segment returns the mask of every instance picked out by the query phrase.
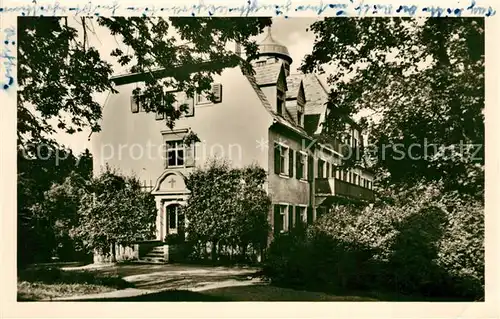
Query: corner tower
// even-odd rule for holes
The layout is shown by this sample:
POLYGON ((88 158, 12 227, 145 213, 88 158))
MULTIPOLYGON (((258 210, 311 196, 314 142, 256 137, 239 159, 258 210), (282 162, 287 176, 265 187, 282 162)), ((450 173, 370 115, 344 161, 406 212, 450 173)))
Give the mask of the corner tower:
POLYGON ((258 59, 253 62, 258 66, 261 65, 276 63, 283 63, 286 71, 287 77, 290 73, 290 65, 293 61, 286 46, 283 45, 274 39, 271 32, 271 27, 267 27, 267 35, 265 39, 258 45, 259 52, 258 59))

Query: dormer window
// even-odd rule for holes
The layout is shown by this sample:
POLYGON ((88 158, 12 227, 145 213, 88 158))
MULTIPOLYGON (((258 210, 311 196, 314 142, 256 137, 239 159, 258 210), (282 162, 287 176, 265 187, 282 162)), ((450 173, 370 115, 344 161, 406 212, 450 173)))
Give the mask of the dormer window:
POLYGON ((285 106, 285 102, 286 96, 284 92, 280 90, 278 90, 277 93, 277 112, 279 115, 283 115, 284 110, 285 106))
POLYGON ((303 113, 301 111, 297 111, 297 124, 302 127, 303 125, 303 113))

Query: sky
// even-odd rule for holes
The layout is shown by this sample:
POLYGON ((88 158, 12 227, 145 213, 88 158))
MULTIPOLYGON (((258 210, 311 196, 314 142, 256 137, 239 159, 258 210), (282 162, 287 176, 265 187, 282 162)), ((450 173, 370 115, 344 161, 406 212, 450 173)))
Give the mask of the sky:
MULTIPOLYGON (((317 18, 281 18, 273 18, 273 22, 271 30, 274 39, 287 47, 293 60, 291 67, 291 72, 295 73, 305 55, 311 52, 314 44, 314 33, 305 31, 317 18)), ((126 47, 121 42, 118 36, 117 37, 110 35, 107 29, 99 27, 95 21, 93 23, 93 29, 89 37, 89 43, 98 49, 103 59, 108 60, 113 66, 116 74, 123 74, 126 70, 117 63, 116 60, 109 55, 112 50, 119 46, 126 53, 126 47)), ((87 148, 91 149, 91 144, 88 138, 91 130, 84 130, 83 132, 72 134, 59 133, 55 136, 59 143, 71 149, 77 154, 81 153, 87 148)), ((74 21, 69 21, 73 26, 79 30, 81 29, 81 22, 75 17, 71 17, 74 21)), ((104 104, 107 94, 96 95, 96 99, 99 103, 104 104)), ((267 29, 262 34, 255 37, 257 43, 261 42, 267 34, 267 29)))

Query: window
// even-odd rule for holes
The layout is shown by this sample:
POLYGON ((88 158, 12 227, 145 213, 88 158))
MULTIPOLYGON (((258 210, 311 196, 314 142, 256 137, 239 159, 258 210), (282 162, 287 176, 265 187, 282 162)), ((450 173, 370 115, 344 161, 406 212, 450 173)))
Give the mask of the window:
POLYGON ((282 228, 281 226, 280 232, 284 232, 288 231, 288 211, 290 206, 284 205, 280 205, 280 217, 282 228))
POLYGON ((283 115, 285 104, 285 93, 280 90, 278 90, 277 93, 277 112, 279 115, 283 115))
POLYGON ((273 225, 275 234, 282 233, 288 230, 289 230, 289 222, 293 217, 292 213, 293 206, 291 206, 287 204, 278 204, 274 205, 274 223, 273 225))
POLYGON ((296 208, 297 212, 297 221, 299 221, 305 224, 307 224, 307 211, 306 207, 301 206, 297 206, 296 208))
POLYGON ((307 180, 307 154, 302 152, 298 152, 297 155, 297 179, 307 180))
POLYGON ((323 160, 319 159, 318 160, 318 168, 317 177, 319 178, 323 178, 324 176, 324 168, 325 162, 323 160))
POLYGON ((281 168, 280 172, 281 174, 285 174, 287 170, 288 162, 287 163, 288 155, 288 148, 282 147, 280 153, 280 168, 281 168))
POLYGON ((326 165, 326 178, 330 177, 330 163, 327 162, 326 165))
POLYGON ((258 61, 256 62, 256 66, 262 66, 266 65, 267 60, 266 62, 265 60, 263 61, 258 61))
POLYGON ((303 126, 302 119, 303 121, 303 113, 300 111, 298 111, 297 114, 297 123, 299 126, 303 126))
POLYGON ((207 104, 212 102, 208 99, 208 98, 206 94, 200 93, 198 94, 196 94, 196 104, 207 104))
POLYGON ((341 179, 341 171, 338 169, 336 169, 335 173, 335 177, 338 179, 341 179))
POLYGON ((200 94, 196 94, 196 104, 203 104, 218 103, 222 102, 222 86, 220 83, 216 83, 211 85, 211 92, 213 95, 214 100, 212 101, 208 98, 207 94, 202 93, 200 94))
POLYGON ((184 160, 185 146, 183 142, 181 141, 169 141, 171 142, 166 142, 167 152, 167 161, 168 167, 175 167, 184 166, 184 160))
POLYGON ((291 165, 293 165, 293 152, 287 146, 280 144, 275 144, 275 173, 279 174, 283 176, 293 176, 293 171, 291 165))
POLYGON ((131 109, 132 113, 146 112, 145 107, 147 101, 143 95, 139 95, 137 99, 133 96, 131 96, 131 109))

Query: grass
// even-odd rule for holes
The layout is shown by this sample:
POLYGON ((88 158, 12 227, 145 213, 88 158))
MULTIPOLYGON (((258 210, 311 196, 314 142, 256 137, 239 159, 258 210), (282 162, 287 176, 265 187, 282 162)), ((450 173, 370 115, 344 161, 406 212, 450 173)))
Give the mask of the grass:
POLYGON ((18 271, 18 288, 17 297, 18 301, 34 301, 54 298, 105 292, 131 287, 131 284, 117 276, 105 275, 90 271, 66 271, 53 267, 40 267, 36 268, 31 268, 18 271))
POLYGON ((378 301, 377 299, 350 295, 346 296, 342 295, 331 295, 319 292, 314 292, 264 285, 253 285, 249 286, 245 286, 227 287, 207 290, 199 292, 172 289, 151 294, 129 297, 98 299, 89 299, 84 301, 109 301, 113 302, 122 301, 146 302, 185 301, 185 302, 192 301, 289 301, 378 301))

